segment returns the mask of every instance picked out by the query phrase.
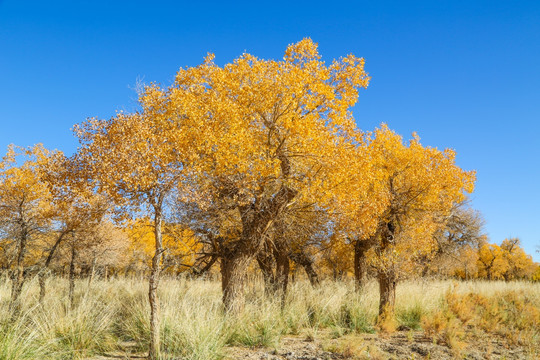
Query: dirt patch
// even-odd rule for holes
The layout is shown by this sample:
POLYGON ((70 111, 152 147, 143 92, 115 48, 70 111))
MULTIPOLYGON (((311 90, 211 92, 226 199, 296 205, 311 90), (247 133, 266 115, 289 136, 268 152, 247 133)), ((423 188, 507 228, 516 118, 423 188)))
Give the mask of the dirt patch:
POLYGON ((261 348, 253 349, 238 347, 229 347, 227 350, 227 358, 231 359, 260 360, 258 359, 271 360, 280 360, 284 359, 289 360, 324 360, 343 359, 341 355, 334 352, 323 349, 320 341, 298 337, 285 337, 281 339, 278 349, 265 349, 261 348))
POLYGON ((462 343, 459 348, 452 349, 444 344, 435 343, 421 332, 399 332, 392 334, 363 334, 347 335, 332 340, 326 333, 314 338, 302 336, 282 338, 279 347, 275 349, 266 349, 260 348, 252 349, 237 347, 231 347, 227 349, 227 359, 262 360, 320 360, 347 359, 464 359, 476 360, 487 359, 491 360, 500 359, 535 359, 528 354, 525 348, 508 346, 503 339, 488 337, 477 339, 470 343, 462 343))

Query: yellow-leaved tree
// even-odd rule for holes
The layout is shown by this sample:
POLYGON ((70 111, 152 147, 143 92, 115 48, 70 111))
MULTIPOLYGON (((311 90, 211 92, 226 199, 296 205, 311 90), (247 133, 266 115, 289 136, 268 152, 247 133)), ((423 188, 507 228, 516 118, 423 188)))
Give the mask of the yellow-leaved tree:
POLYGON ((508 270, 508 262, 504 255, 504 251, 498 244, 485 244, 478 249, 478 276, 489 280, 502 279, 508 270))
POLYGON ((508 264, 508 269, 503 276, 506 281, 516 279, 523 279, 530 278, 536 269, 536 267, 530 255, 526 254, 524 250, 521 247, 519 238, 507 238, 501 244, 501 248, 504 252, 503 254, 508 264))
POLYGON ((187 175, 192 169, 191 144, 195 144, 189 137, 190 131, 202 131, 196 124, 189 124, 181 116, 175 117, 165 112, 162 107, 164 100, 159 88, 150 86, 141 95, 141 111, 133 114, 120 113, 109 120, 92 119, 74 128, 82 144, 75 158, 80 168, 86 173, 91 185, 115 201, 118 209, 122 209, 125 215, 142 210, 152 219, 152 231, 154 239, 154 248, 149 285, 150 321, 151 336, 149 347, 149 359, 158 359, 160 355, 159 310, 159 301, 157 293, 164 250, 163 245, 162 229, 167 197, 182 191, 182 185, 187 175))
POLYGON ((393 315, 396 284, 400 277, 421 270, 417 260, 424 259, 436 249, 434 235, 445 225, 445 221, 456 204, 465 200, 465 195, 473 190, 475 173, 464 171, 455 164, 455 153, 451 150, 440 151, 435 148, 425 147, 420 144, 419 138, 415 135, 407 146, 401 137, 384 125, 374 132, 364 148, 358 148, 364 159, 357 171, 359 186, 352 188, 346 209, 350 209, 352 215, 345 224, 356 242, 355 269, 358 281, 362 281, 366 266, 372 266, 376 271, 380 289, 380 300, 379 311, 381 315, 393 315))
POLYGON ((367 86, 369 78, 365 72, 363 59, 350 55, 327 64, 321 60, 316 44, 308 38, 288 47, 282 61, 259 59, 247 53, 223 67, 214 64, 212 54, 198 67, 179 70, 173 85, 166 94, 167 100, 166 112, 205 126, 197 142, 198 149, 202 151, 201 160, 205 162, 204 171, 199 173, 195 182, 200 208, 217 207, 227 212, 235 230, 228 234, 222 248, 221 257, 223 300, 227 309, 242 309, 244 280, 249 265, 263 248, 270 230, 283 212, 295 203, 314 202, 323 204, 331 198, 331 189, 342 182, 341 160, 346 157, 360 137, 350 110, 357 100, 358 89, 367 86))
MULTIPOLYGON (((110 207, 108 199, 100 194, 95 192, 85 179, 75 161, 67 157, 61 152, 54 152, 40 163, 40 167, 42 174, 42 181, 48 188, 51 195, 52 218, 53 222, 49 234, 49 240, 44 249, 44 261, 39 272, 40 295, 39 300, 41 304, 46 294, 46 277, 52 262, 60 247, 70 238, 70 247, 74 251, 82 247, 82 241, 80 246, 76 246, 77 233, 86 231, 90 228, 97 227, 110 207)), ((72 254, 73 259, 77 254, 72 254)))
POLYGON ((20 305, 19 298, 26 279, 32 274, 31 270, 39 267, 39 256, 28 257, 30 253, 36 253, 40 242, 49 228, 53 217, 52 196, 44 180, 43 166, 51 156, 51 152, 39 144, 32 147, 24 148, 11 145, 0 163, 0 222, 3 227, 0 240, 4 248, 11 248, 6 251, 10 259, 8 266, 12 283, 10 307, 16 313, 20 305))

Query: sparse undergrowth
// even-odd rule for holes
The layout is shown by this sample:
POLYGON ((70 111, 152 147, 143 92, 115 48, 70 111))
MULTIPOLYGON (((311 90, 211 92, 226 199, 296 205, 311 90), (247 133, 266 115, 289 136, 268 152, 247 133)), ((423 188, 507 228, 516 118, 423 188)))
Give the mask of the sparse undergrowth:
MULTIPOLYGON (((310 341, 323 338, 329 340, 320 348, 341 358, 385 358, 384 351, 363 339, 377 339, 377 290, 372 283, 360 294, 355 293, 351 283, 327 281, 314 290, 306 281, 293 283, 283 309, 280 300, 265 299, 261 284, 255 281, 247 294, 248 304, 239 316, 225 316, 222 311, 220 286, 216 282, 200 280, 164 280, 160 295, 162 303, 162 344, 165 359, 218 359, 231 356, 228 348, 255 348, 262 347, 279 350, 284 337, 295 337, 310 341)), ((67 281, 55 279, 50 282, 51 291, 42 306, 37 303, 38 287, 34 280, 23 292, 23 308, 17 318, 12 319, 8 308, 9 282, 3 282, 0 288, 0 360, 52 359, 89 359, 106 358, 107 354, 144 354, 149 339, 148 308, 145 281, 121 279, 94 282, 89 289, 86 281, 78 282, 74 308, 69 308, 67 298, 67 281)), ((488 336, 495 337, 509 349, 522 349, 523 355, 532 359, 539 355, 540 341, 540 284, 520 282, 468 282, 431 281, 402 283, 398 288, 394 331, 389 327, 381 336, 398 338, 413 343, 420 337, 445 348, 454 356, 462 357, 475 347, 475 343, 488 336)))

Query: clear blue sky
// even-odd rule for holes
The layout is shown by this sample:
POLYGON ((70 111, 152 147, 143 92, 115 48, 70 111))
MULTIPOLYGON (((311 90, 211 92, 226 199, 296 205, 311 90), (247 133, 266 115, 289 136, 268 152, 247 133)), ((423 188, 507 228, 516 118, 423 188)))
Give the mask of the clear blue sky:
MULTIPOLYGON (((383 122, 407 137, 416 130, 426 145, 456 148, 459 166, 478 171, 477 187, 472 197, 474 206, 484 214, 491 241, 499 243, 506 237, 519 236, 530 255, 540 243, 540 139, 540 1, 324 1, 203 2, 159 1, 44 1, 0 0, 0 149, 6 149, 7 144, 29 145, 40 142, 71 154, 78 146, 70 131, 72 125, 93 116, 108 118, 117 110, 133 110, 136 106, 135 86, 138 80, 169 85, 178 68, 199 64, 207 52, 215 52, 217 63, 224 64, 246 51, 263 58, 281 58, 286 45, 308 37, 319 43, 320 50, 326 60, 350 53, 366 58, 366 69, 373 78, 370 87, 362 92, 354 113, 360 127, 369 130, 383 122)), ((540 262, 540 254, 534 254, 535 260, 540 262)))

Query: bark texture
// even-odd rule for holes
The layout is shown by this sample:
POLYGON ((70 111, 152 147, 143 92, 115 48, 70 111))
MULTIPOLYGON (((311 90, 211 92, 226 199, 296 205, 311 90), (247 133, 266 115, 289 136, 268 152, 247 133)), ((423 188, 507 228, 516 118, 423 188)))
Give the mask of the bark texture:
POLYGON ((223 302, 226 313, 239 313, 244 309, 245 303, 244 290, 247 277, 247 270, 253 258, 249 253, 241 252, 237 252, 227 257, 224 257, 221 262, 222 285, 223 295, 223 302))
POLYGON ((266 296, 272 296, 274 292, 276 284, 276 277, 274 273, 274 261, 271 249, 272 245, 266 242, 263 249, 257 256, 257 262, 261 271, 263 277, 265 293, 266 296))

